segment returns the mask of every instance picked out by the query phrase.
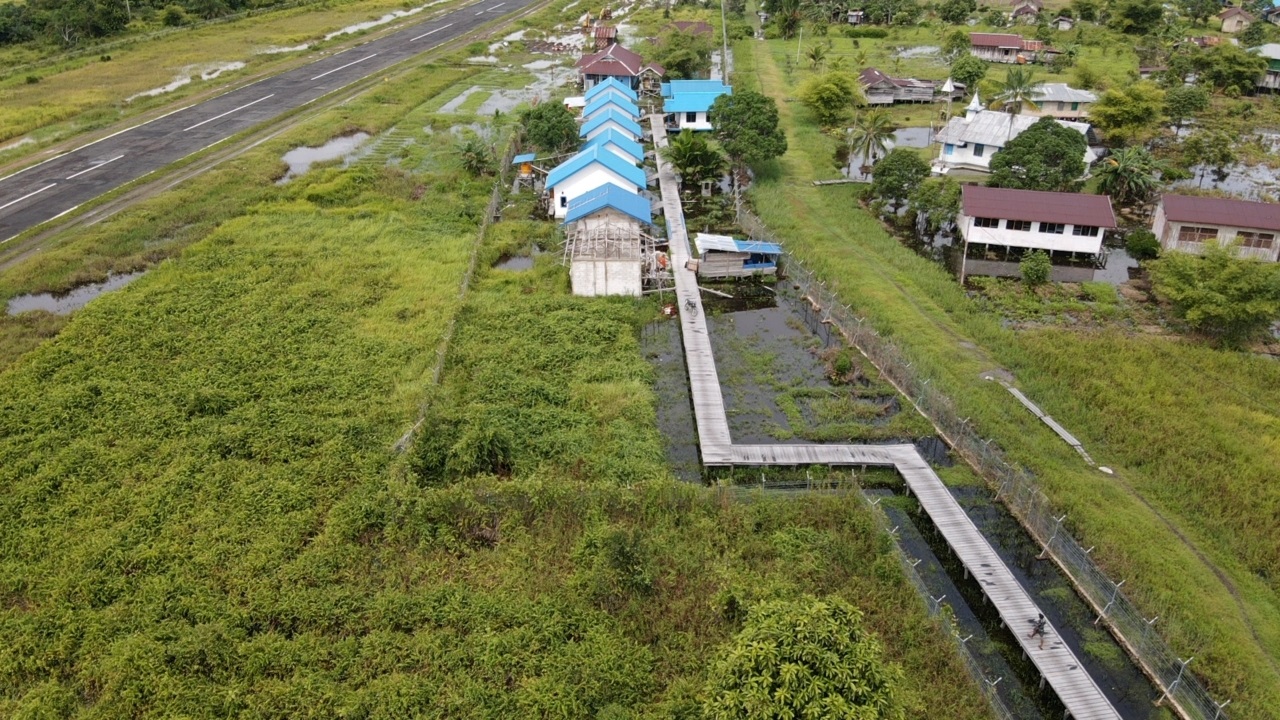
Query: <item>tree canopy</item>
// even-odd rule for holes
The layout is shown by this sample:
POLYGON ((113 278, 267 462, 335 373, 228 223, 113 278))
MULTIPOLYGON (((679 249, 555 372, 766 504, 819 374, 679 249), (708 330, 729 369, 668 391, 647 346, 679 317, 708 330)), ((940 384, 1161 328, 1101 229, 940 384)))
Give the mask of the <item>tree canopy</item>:
POLYGON ((924 230, 931 235, 953 222, 961 207, 961 186, 955 179, 948 177, 927 177, 911 193, 909 197, 910 208, 924 218, 924 230))
POLYGON ((1146 202, 1159 186, 1159 178, 1165 169, 1163 164, 1157 160, 1144 147, 1129 147, 1118 149, 1100 163, 1097 172, 1099 179, 1099 191, 1112 197, 1118 204, 1125 205, 1137 204, 1146 202))
POLYGON ((1102 93, 1097 102, 1089 109, 1089 119, 1098 128, 1103 131, 1108 142, 1114 144, 1138 144, 1150 139, 1159 128, 1164 118, 1165 92, 1149 80, 1129 85, 1121 89, 1109 89, 1102 93))
POLYGON ((546 102, 538 104, 523 112, 522 119, 526 140, 541 150, 549 152, 560 152, 570 150, 577 146, 579 139, 579 128, 574 116, 559 102, 546 102))
POLYGON ((1267 60, 1259 55, 1248 52, 1233 44, 1225 42, 1207 49, 1193 56, 1193 63, 1202 81, 1216 89, 1231 94, 1242 94, 1252 91, 1258 78, 1267 71, 1267 60))
POLYGON ((819 124, 825 127, 832 127, 847 119, 855 106, 865 102, 857 77, 846 71, 834 70, 809 77, 800 87, 798 95, 814 115, 819 124))
POLYGON ((950 76, 954 81, 964 84, 969 93, 975 91, 977 85, 986 75, 989 65, 984 61, 968 53, 959 56, 951 65, 950 76))
POLYGON ((704 135, 687 129, 670 138, 668 147, 661 149, 662 156, 670 162, 679 176, 682 184, 690 186, 697 185, 703 181, 719 178, 725 166, 724 158, 709 143, 704 135))
POLYGON ((897 688, 901 682, 901 669, 885 660, 879 640, 863 628, 862 613, 842 599, 805 597, 795 601, 767 601, 752 609, 747 622, 712 667, 704 693, 703 716, 709 720, 739 720, 743 718, 830 718, 834 720, 902 720, 905 716, 897 688))
POLYGON ((1203 257, 1180 252, 1169 252, 1150 264, 1153 289, 1158 297, 1172 304, 1174 311, 1193 329, 1207 335, 1228 346, 1238 346, 1253 338, 1280 316, 1280 265, 1235 257, 1233 250, 1212 244, 1206 245, 1203 257))
POLYGON ((992 173, 987 185, 994 187, 1049 191, 1073 191, 1078 189, 1086 169, 1084 155, 1087 149, 1087 142, 1082 134, 1045 116, 1013 139, 992 157, 990 165, 992 173))
POLYGON ((1115 29, 1127 34, 1136 35, 1144 35, 1153 31, 1163 21, 1164 9, 1159 0, 1122 0, 1112 6, 1110 25, 1115 29))
POLYGON ((928 163, 915 152, 904 148, 898 148, 891 151, 882 159, 876 162, 872 169, 873 179, 871 189, 876 196, 891 203, 896 207, 910 196, 929 174, 930 170, 928 163))
POLYGON ((728 95, 722 95, 716 98, 709 111, 708 119, 715 129, 714 134, 732 163, 739 168, 749 164, 761 162, 780 156, 787 151, 787 140, 779 126, 777 106, 773 99, 754 91, 747 90, 728 95))
POLYGON ((1209 108, 1210 104, 1210 95, 1203 87, 1180 84, 1169 88, 1165 92, 1164 113, 1170 122, 1179 127, 1184 121, 1209 108))
POLYGON ((679 31, 673 29, 661 35, 648 54, 651 60, 663 66, 667 79, 690 79, 704 76, 711 70, 711 59, 713 51, 712 42, 706 35, 679 31))

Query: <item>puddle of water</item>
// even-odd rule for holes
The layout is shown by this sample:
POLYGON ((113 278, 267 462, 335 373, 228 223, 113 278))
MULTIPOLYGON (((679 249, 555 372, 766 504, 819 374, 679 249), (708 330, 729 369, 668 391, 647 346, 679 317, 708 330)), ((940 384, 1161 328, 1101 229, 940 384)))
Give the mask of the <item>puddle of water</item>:
POLYGON ((576 78, 575 68, 554 67, 537 73, 534 81, 519 89, 505 89, 495 90, 476 110, 477 115, 488 116, 498 112, 509 113, 522 103, 548 99, 554 94, 556 89, 576 78))
POLYGON ((303 51, 309 48, 310 44, 303 44, 290 47, 272 46, 256 51, 255 54, 262 55, 282 54, 287 53, 303 51))
POLYGON ((932 46, 927 45, 923 46, 917 46, 898 50, 895 54, 896 57, 904 58, 927 57, 938 57, 941 53, 941 48, 937 46, 932 46))
POLYGON ((436 0, 425 5, 406 10, 394 11, 374 20, 353 24, 327 34, 323 37, 326 41, 345 34, 354 33, 389 23, 401 18, 414 15, 426 9, 440 4, 447 0, 436 0))
POLYGON ((522 65, 523 68, 535 71, 548 69, 559 64, 556 61, 548 60, 538 60, 522 65))
POLYGON ((1093 277, 1094 281, 1106 282, 1113 285, 1119 285, 1127 282, 1133 278, 1139 268, 1139 261, 1131 257, 1123 247, 1110 248, 1106 263, 1102 269, 1095 270, 1093 277))
POLYGON ((7 305, 7 314, 14 315, 31 311, 43 311, 59 315, 65 315, 81 308, 95 298, 104 293, 121 288, 145 274, 145 270, 122 274, 111 275, 103 282, 84 285, 67 293, 59 294, 43 293, 22 295, 10 299, 7 305))
POLYGON ((1224 176, 1217 176, 1213 168, 1202 165, 1191 167, 1192 178, 1173 183, 1172 188, 1215 188, 1247 199, 1258 200, 1267 200, 1280 194, 1280 171, 1264 165, 1249 166, 1237 164, 1226 167, 1224 176))
POLYGON ((533 268, 537 256, 541 255, 544 251, 539 246, 535 245, 529 249, 528 254, 521 254, 502 258, 492 266, 496 269, 512 271, 525 271, 533 268))
POLYGON ((349 156, 366 140, 370 137, 368 133, 360 132, 351 135, 335 138, 318 147, 298 147, 284 154, 281 158, 289 165, 289 170, 276 184, 282 186, 294 177, 304 174, 314 163, 329 161, 349 156))
POLYGON ((491 56, 478 56, 467 58, 465 62, 473 64, 497 64, 499 61, 498 57, 491 56))
POLYGON ((201 80, 209 81, 216 78, 223 73, 239 70, 245 67, 245 63, 236 61, 184 66, 169 84, 138 93, 128 97, 124 101, 129 102, 142 97, 153 97, 173 91, 192 82, 197 77, 201 80))
POLYGON ((932 130, 927 127, 911 127, 909 128, 900 128, 893 133, 893 144, 896 147, 913 148, 925 148, 930 146, 932 139, 932 130))
POLYGON ((505 36, 500 40, 490 44, 488 47, 488 53, 493 54, 506 47, 512 42, 523 40, 527 30, 521 30, 509 34, 505 36))

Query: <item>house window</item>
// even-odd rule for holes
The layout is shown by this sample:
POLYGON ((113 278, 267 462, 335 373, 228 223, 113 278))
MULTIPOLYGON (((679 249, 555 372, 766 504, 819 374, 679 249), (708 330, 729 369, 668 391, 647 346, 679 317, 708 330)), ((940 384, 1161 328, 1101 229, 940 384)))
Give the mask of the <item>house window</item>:
POLYGON ((1057 111, 1061 111, 1065 110, 1065 103, 1061 101, 1060 101, 1058 102, 1057 103, 1057 111))
POLYGON ((1032 225, 1031 221, 1013 220, 1008 220, 1006 223, 1006 229, 1017 231, 1025 231, 1030 232, 1032 225))
POLYGON ((560 208, 567 208, 567 195, 562 194, 560 197, 560 208))
POLYGON ((1078 102, 1072 102, 1071 105, 1071 110, 1076 112, 1079 108, 1080 103, 1078 102))
POLYGON ((1216 239, 1218 234, 1216 229, 1212 228, 1192 226, 1183 226, 1179 229, 1178 242, 1193 243, 1197 244, 1216 239))
POLYGON ((1271 249, 1275 238, 1274 234, 1270 233, 1248 232, 1238 232, 1237 236, 1243 248, 1271 249))
POLYGON ((1000 222, 999 218, 978 217, 974 217, 974 227, 991 228, 998 228, 1000 222))
POLYGON ((982 144, 975 144, 973 148, 973 157, 982 157, 986 147, 982 144))
POLYGON ((1041 233, 1054 234, 1064 234, 1065 226, 1061 223, 1051 223, 1039 222, 1039 230, 1041 233))
POLYGON ((954 148, 955 148, 954 144, 946 143, 944 146, 944 154, 950 155, 954 154, 954 148))
POLYGON ((1097 237, 1099 233, 1099 227, 1093 226, 1074 225, 1073 228, 1073 235, 1078 236, 1097 237))
POLYGON ((696 112, 686 112, 685 117, 685 121, 688 123, 695 123, 697 120, 697 116, 696 112))

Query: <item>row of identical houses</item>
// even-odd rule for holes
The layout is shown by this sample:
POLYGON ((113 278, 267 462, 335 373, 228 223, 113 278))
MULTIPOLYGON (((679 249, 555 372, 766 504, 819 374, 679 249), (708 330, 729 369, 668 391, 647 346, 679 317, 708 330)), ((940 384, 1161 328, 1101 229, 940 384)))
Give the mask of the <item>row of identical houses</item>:
POLYGON ((665 266, 665 254, 659 253, 652 229, 653 201, 647 190, 649 179, 645 170, 644 134, 635 84, 643 81, 643 72, 634 84, 618 76, 606 76, 591 83, 584 94, 580 129, 581 149, 548 172, 543 186, 548 215, 562 221, 565 234, 564 260, 570 269, 572 293, 582 296, 624 295, 639 296, 643 290, 646 276, 665 266))

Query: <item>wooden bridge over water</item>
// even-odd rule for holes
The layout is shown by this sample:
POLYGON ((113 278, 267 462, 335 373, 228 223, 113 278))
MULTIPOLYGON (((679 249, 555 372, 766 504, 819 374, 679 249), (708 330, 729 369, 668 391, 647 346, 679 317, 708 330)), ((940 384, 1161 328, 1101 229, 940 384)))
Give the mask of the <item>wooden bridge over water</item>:
MULTIPOLYGON (((1069 716, 1078 720, 1119 720, 1120 715, 1051 624, 1043 650, 1038 640, 1026 637, 1040 609, 913 445, 807 445, 801 444, 735 445, 732 441, 696 274, 685 267, 691 255, 675 174, 670 164, 659 155, 658 174, 670 245, 682 335, 703 465, 725 467, 739 466, 858 465, 894 467, 969 573, 973 575, 1028 657, 1064 704, 1069 716)), ((661 114, 650 115, 655 147, 666 147, 666 133, 661 114)))

